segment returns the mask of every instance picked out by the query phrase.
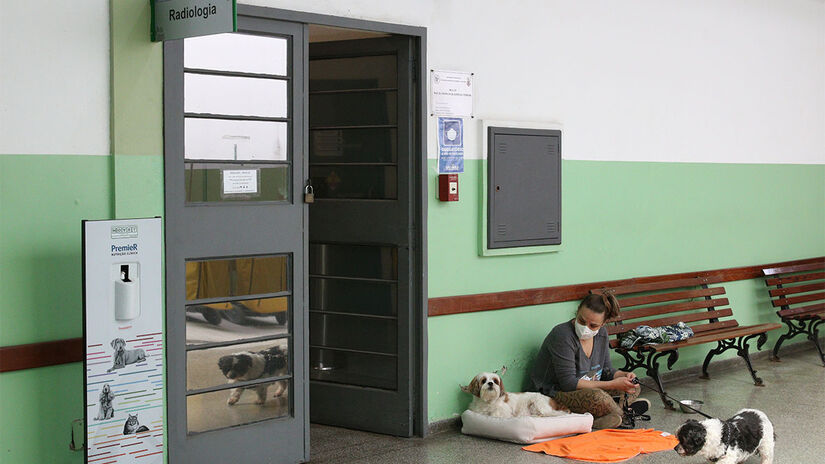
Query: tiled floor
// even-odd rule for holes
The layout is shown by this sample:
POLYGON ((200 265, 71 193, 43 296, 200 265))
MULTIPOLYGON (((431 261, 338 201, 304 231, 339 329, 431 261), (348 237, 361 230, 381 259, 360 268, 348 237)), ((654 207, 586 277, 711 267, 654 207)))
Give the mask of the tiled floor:
MULTIPOLYGON (((669 394, 680 399, 699 399, 705 402, 703 411, 713 416, 728 418, 744 406, 764 410, 774 423, 777 439, 775 464, 817 464, 825 462, 825 428, 822 421, 825 416, 825 370, 816 351, 812 348, 784 356, 782 363, 774 363, 765 358, 755 361, 754 366, 766 387, 755 387, 744 365, 737 365, 724 372, 710 368, 711 381, 691 378, 666 384, 669 394)), ((443 432, 424 439, 406 439, 316 425, 311 425, 311 463, 438 463, 511 464, 534 463, 549 464, 578 462, 524 451, 518 445, 462 435, 456 431, 443 432)), ((672 432, 686 419, 701 417, 663 409, 657 394, 649 392, 642 394, 653 402, 651 428, 672 432)), ((696 464, 707 462, 697 457, 681 458, 672 450, 632 458, 626 463, 665 464, 696 464)), ((759 463, 758 457, 752 457, 746 463, 759 463)))

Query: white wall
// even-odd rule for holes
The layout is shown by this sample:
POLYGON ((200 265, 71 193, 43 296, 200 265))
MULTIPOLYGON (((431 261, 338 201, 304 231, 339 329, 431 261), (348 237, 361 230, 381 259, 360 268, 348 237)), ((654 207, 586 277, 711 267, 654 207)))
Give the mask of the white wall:
POLYGON ((4 1, 0 7, 0 154, 76 154, 109 155, 109 88, 109 0, 54 1, 44 0, 4 1))
MULTIPOLYGON (((480 119, 561 122, 564 126, 564 155, 566 159, 595 160, 754 163, 825 163, 825 0, 595 0, 591 1, 539 0, 505 2, 489 0, 330 0, 307 2, 303 0, 239 0, 243 3, 427 27, 429 68, 475 72, 476 120, 465 122, 466 156, 480 158, 480 119)), ((436 157, 435 120, 431 118, 429 156, 436 157)))
MULTIPOLYGON (((429 68, 473 71, 476 78, 476 120, 466 122, 467 158, 481 157, 480 119, 561 122, 564 127, 564 152, 567 159, 756 163, 825 163, 825 0, 642 0, 610 1, 535 0, 512 2, 460 0, 240 0, 244 3, 427 27, 429 68)), ((0 154, 109 154, 109 0, 62 1, 5 1, 0 9, 0 154)), ((431 118, 429 156, 436 156, 435 119, 431 118)))

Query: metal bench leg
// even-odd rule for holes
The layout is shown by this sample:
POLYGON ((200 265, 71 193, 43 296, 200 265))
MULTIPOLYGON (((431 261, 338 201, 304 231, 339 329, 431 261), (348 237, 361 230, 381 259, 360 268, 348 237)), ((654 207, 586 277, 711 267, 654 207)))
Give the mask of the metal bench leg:
POLYGON ((702 375, 699 377, 703 379, 710 379, 707 369, 712 358, 714 356, 722 353, 732 346, 727 346, 721 341, 717 341, 717 347, 709 351, 703 363, 702 368, 702 375))
POLYGON ((666 398, 664 387, 659 374, 658 360, 664 356, 668 356, 667 366, 670 370, 678 358, 678 351, 675 350, 662 352, 648 351, 626 351, 618 350, 625 360, 625 365, 621 370, 629 372, 639 368, 644 368, 647 375, 653 379, 656 383, 660 393, 660 397, 666 409, 674 409, 673 402, 666 398))
POLYGON ((744 359, 756 386, 764 386, 762 379, 756 376, 756 372, 753 368, 749 355, 749 348, 748 344, 749 340, 758 337, 757 346, 757 350, 760 350, 767 340, 767 333, 761 333, 739 338, 737 351, 738 355, 744 359))
POLYGON ((805 322, 797 321, 790 319, 784 319, 783 321, 788 327, 788 332, 780 336, 776 342, 772 353, 771 360, 775 362, 780 362, 780 359, 778 355, 779 350, 784 341, 791 339, 800 334, 806 333, 805 326, 805 322))
POLYGON ((825 354, 823 354, 823 350, 819 342, 818 328, 825 320, 821 319, 812 319, 809 324, 808 329, 808 339, 813 342, 817 349, 824 367, 825 365, 825 354))
POLYGON ((717 355, 721 354, 729 349, 736 349, 739 356, 743 358, 754 381, 755 385, 759 386, 763 386, 763 380, 756 376, 756 372, 753 368, 749 355, 749 347, 748 343, 752 338, 759 337, 756 348, 760 349, 767 340, 767 333, 761 333, 740 337, 736 339, 717 340, 717 347, 709 351, 703 363, 702 370, 702 374, 701 378, 706 379, 710 379, 707 369, 712 358, 717 355))
POLYGON ((673 402, 668 399, 665 395, 665 390, 659 374, 658 363, 659 358, 666 355, 669 356, 667 364, 669 369, 671 369, 673 365, 678 358, 678 351, 669 351, 671 352, 652 353, 648 356, 649 366, 646 371, 646 373, 649 377, 653 378, 656 383, 660 393, 660 397, 666 410, 667 409, 675 410, 673 402))

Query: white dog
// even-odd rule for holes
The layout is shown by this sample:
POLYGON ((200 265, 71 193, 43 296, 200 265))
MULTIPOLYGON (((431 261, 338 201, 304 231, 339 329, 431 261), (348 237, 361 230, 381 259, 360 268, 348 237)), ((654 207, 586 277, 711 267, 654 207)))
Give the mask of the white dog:
POLYGON ((469 407, 471 411, 489 416, 505 418, 527 416, 542 416, 546 417, 563 415, 569 412, 553 399, 540 393, 529 392, 523 393, 509 393, 505 391, 502 381, 498 374, 485 372, 474 377, 468 386, 461 386, 462 391, 473 395, 473 399, 469 407))
POLYGON ((773 464, 775 438, 773 425, 765 414, 761 411, 753 409, 741 409, 734 417, 724 421, 717 419, 707 419, 700 422, 695 420, 688 420, 675 432, 680 443, 673 449, 683 456, 690 456, 696 454, 718 464, 735 464, 743 462, 756 453, 760 455, 762 464, 773 464))
POLYGON ((122 338, 117 338, 112 340, 110 344, 114 350, 113 361, 113 366, 106 372, 111 372, 117 369, 120 369, 129 364, 145 361, 146 357, 144 350, 140 349, 126 350, 126 341, 122 338))

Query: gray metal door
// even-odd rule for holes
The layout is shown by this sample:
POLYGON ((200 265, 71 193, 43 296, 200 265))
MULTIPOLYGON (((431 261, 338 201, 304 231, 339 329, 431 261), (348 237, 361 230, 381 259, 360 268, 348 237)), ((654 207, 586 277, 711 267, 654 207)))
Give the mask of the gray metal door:
POLYGON ((413 110, 411 39, 399 37, 309 44, 309 170, 317 201, 309 207, 309 296, 311 421, 401 436, 413 435, 413 356, 411 278, 413 267, 413 203, 411 177, 413 110))
POLYGON ((306 375, 306 228, 307 214, 302 195, 305 176, 304 135, 304 26, 248 16, 238 16, 239 32, 164 43, 164 131, 165 135, 168 431, 170 463, 228 463, 300 462, 308 459, 308 391, 306 375))

